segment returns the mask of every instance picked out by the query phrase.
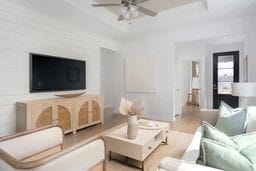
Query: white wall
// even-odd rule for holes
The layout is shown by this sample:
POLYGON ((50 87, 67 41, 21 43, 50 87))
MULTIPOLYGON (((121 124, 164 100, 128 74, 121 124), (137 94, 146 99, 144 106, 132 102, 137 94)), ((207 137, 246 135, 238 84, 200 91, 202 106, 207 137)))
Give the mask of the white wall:
POLYGON ((240 42, 242 43, 227 44, 217 45, 211 45, 207 46, 206 51, 205 67, 205 74, 206 72, 205 79, 206 97, 206 107, 209 108, 213 108, 213 53, 223 52, 234 51, 238 51, 240 52, 239 56, 240 56, 239 62, 240 62, 239 76, 240 82, 243 82, 244 81, 244 77, 243 70, 244 69, 243 64, 243 58, 246 56, 245 51, 245 46, 244 42, 240 42))
POLYGON ((249 81, 253 81, 256 82, 256 63, 256 16, 249 18, 245 21, 246 28, 248 33, 248 54, 249 62, 248 60, 249 74, 249 81))
MULTIPOLYGON (((251 17, 245 20, 245 27, 248 33, 248 69, 249 82, 256 82, 256 62, 256 16, 252 17, 251 17)), ((256 98, 251 98, 248 105, 256 105, 256 98)))
POLYGON ((100 93, 103 97, 104 95, 104 106, 107 107, 114 107, 114 94, 115 88, 114 84, 115 78, 115 62, 117 59, 118 58, 115 51, 109 50, 110 49, 101 48, 100 52, 101 56, 101 76, 100 74, 101 82, 101 89, 100 93))
POLYGON ((53 97, 54 93, 39 93, 29 94, 29 52, 53 55, 84 60, 87 62, 87 89, 88 93, 100 94, 100 47, 105 47, 109 49, 117 49, 117 43, 113 41, 73 27, 72 26, 42 15, 14 4, 11 1, 1 0, 0 11, 0 83, 0 136, 12 133, 15 131, 15 103, 22 100, 46 98, 53 97))
MULTIPOLYGON (((172 103, 171 105, 172 99, 173 83, 172 76, 173 72, 172 71, 173 58, 172 57, 174 52, 173 47, 169 44, 162 44, 161 43, 162 47, 156 46, 156 42, 163 42, 162 38, 155 39, 146 39, 135 41, 128 42, 122 45, 122 50, 119 55, 124 59, 119 63, 124 64, 125 59, 136 56, 137 57, 147 58, 153 61, 155 61, 156 75, 158 82, 157 82, 159 93, 153 93, 149 94, 145 93, 126 93, 124 85, 124 68, 119 68, 123 72, 119 76, 119 83, 121 93, 119 95, 116 99, 120 99, 122 95, 123 96, 131 100, 135 100, 142 97, 145 99, 146 105, 146 115, 161 117, 170 118, 172 117, 171 113, 172 109, 172 103)), ((144 72, 143 69, 136 71, 139 72, 144 72)), ((137 84, 134 81, 133 84, 137 84)))
POLYGON ((205 50, 206 46, 205 43, 201 42, 185 42, 183 43, 176 43, 175 48, 175 58, 181 60, 190 60, 199 61, 204 60, 205 56, 205 50))
MULTIPOLYGON (((180 65, 185 61, 199 61, 200 65, 200 107, 204 108, 205 94, 205 90, 204 83, 205 79, 204 66, 206 50, 206 46, 205 42, 201 41, 191 41, 193 42, 188 42, 176 43, 175 48, 175 57, 177 62, 175 66, 180 65)), ((177 77, 176 82, 176 89, 178 90, 179 89, 176 94, 176 98, 181 100, 178 100, 182 103, 180 104, 184 104, 184 98, 185 96, 187 100, 187 94, 188 93, 184 92, 183 88, 184 81, 188 81, 186 80, 181 80, 185 78, 182 77, 183 73, 183 69, 179 68, 177 68, 176 73, 177 77)), ((181 106, 177 100, 176 99, 176 104, 177 110, 176 108, 177 113, 181 113, 181 106)))
MULTIPOLYGON (((159 93, 153 94, 128 93, 124 91, 124 86, 123 82, 124 78, 124 74, 120 74, 120 82, 118 83, 120 92, 115 99, 120 99, 121 95, 129 98, 132 100, 138 98, 136 97, 144 96, 146 104, 146 115, 166 119, 174 119, 174 115, 176 114, 175 103, 175 97, 176 89, 175 84, 178 76, 176 71, 175 60, 175 43, 178 42, 194 41, 196 40, 212 38, 218 37, 226 35, 237 35, 245 33, 242 20, 235 20, 226 22, 218 23, 196 27, 187 28, 180 30, 170 32, 142 38, 133 39, 122 43, 120 54, 124 59, 133 56, 141 56, 151 58, 153 58, 156 62, 158 79, 159 83, 159 93)), ((123 61, 119 62, 123 64, 123 61)), ((143 72, 142 70, 137 72, 143 72)), ((119 69, 124 69, 120 67, 119 69)))

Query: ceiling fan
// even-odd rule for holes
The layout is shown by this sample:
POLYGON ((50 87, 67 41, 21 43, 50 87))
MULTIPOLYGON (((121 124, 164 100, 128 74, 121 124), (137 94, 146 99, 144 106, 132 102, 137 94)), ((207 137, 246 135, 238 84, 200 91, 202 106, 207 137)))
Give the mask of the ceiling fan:
POLYGON ((120 17, 119 15, 118 21, 122 21, 123 20, 128 19, 132 16, 133 17, 135 17, 139 15, 139 13, 142 13, 150 16, 153 17, 157 15, 157 13, 147 8, 141 6, 138 4, 141 4, 150 0, 121 0, 121 2, 119 3, 115 3, 97 4, 92 4, 93 7, 105 7, 120 6, 121 8, 120 13, 120 17))

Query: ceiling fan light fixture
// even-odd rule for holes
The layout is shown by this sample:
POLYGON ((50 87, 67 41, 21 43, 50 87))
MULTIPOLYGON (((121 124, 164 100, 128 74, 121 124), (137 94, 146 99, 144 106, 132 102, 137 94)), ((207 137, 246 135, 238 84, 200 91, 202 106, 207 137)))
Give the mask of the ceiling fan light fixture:
POLYGON ((130 19, 131 15, 133 17, 135 17, 139 15, 139 11, 138 11, 136 6, 134 5, 125 5, 127 6, 122 6, 120 10, 120 15, 122 15, 125 19, 126 20, 130 19))
POLYGON ((129 11, 132 16, 135 17, 139 15, 139 11, 137 10, 137 6, 132 5, 129 7, 129 11))
POLYGON ((126 19, 124 20, 128 20, 130 18, 130 14, 128 10, 127 13, 124 15, 122 16, 126 19))
POLYGON ((128 9, 129 10, 127 6, 122 6, 120 10, 120 14, 123 16, 127 15, 125 14, 128 13, 128 9))
POLYGON ((157 13, 149 9, 139 5, 140 4, 144 3, 151 0, 121 0, 121 3, 110 3, 96 4, 92 4, 93 7, 117 7, 115 6, 121 7, 120 12, 120 14, 118 18, 118 21, 128 20, 132 17, 134 18, 138 16, 140 13, 149 16, 154 17, 158 14, 157 13))

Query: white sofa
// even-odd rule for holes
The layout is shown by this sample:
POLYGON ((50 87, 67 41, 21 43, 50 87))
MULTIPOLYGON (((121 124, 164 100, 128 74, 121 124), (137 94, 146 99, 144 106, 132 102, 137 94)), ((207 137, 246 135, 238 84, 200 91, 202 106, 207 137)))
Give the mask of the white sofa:
MULTIPOLYGON (((159 164, 159 171, 219 171, 221 170, 217 169, 197 164, 196 163, 197 160, 199 156, 200 150, 200 143, 202 135, 202 129, 200 126, 195 133, 192 140, 190 145, 185 152, 181 160, 176 159, 168 156, 162 159, 159 164)), ((215 125, 217 120, 218 112, 218 110, 202 110, 200 111, 201 121, 205 120, 206 121, 207 121, 213 125, 215 125)))
MULTIPOLYGON (((200 143, 202 135, 202 129, 200 126, 195 133, 190 145, 185 152, 181 160, 176 159, 168 156, 162 159, 159 164, 159 171, 219 171, 221 170, 217 169, 197 164, 196 163, 197 160, 199 156, 200 150, 200 143)), ((200 111, 201 122, 202 121, 206 121, 214 125, 216 124, 218 116, 218 110, 206 109, 204 109, 200 111)), ((246 131, 247 133, 256 131, 256 108, 255 106, 247 107, 248 123, 246 131)))
POLYGON ((79 144, 70 148, 63 150, 63 131, 61 127, 55 126, 46 127, 38 129, 17 134, 0 139, 0 171, 22 171, 26 170, 31 171, 85 171, 87 170, 100 171, 104 169, 103 163, 105 158, 105 147, 104 143, 102 139, 96 136, 85 142, 79 144))

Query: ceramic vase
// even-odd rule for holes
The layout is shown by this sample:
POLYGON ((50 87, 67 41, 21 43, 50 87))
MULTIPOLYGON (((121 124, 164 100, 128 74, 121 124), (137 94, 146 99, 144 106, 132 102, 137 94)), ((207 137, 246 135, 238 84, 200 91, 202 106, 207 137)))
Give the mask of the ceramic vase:
POLYGON ((128 117, 127 133, 128 140, 129 139, 136 139, 136 138, 138 134, 138 124, 137 115, 132 115, 128 117))

